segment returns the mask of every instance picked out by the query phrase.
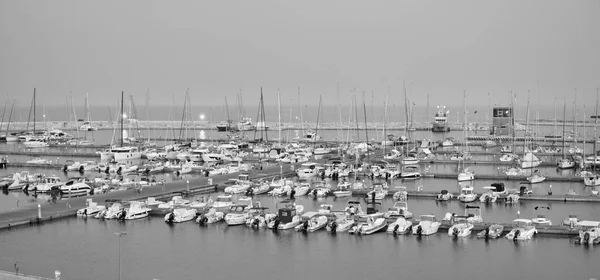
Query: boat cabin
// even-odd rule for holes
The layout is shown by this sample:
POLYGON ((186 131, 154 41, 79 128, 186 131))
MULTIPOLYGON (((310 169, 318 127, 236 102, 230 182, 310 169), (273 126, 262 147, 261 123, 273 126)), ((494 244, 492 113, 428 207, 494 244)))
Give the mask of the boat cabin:
POLYGON ((423 222, 427 222, 425 221, 432 222, 436 222, 437 220, 435 216, 436 215, 421 215, 420 217, 420 221, 423 222))
POLYGON ((294 204, 293 205, 293 200, 289 200, 284 200, 279 203, 283 205, 283 206, 279 208, 278 212, 278 216, 281 223, 285 224, 286 223, 292 222, 293 217, 296 216, 296 208, 294 204))
POLYGON ((472 195, 474 193, 474 189, 471 187, 465 187, 461 189, 461 194, 464 195, 472 195))
POLYGON ((216 201, 219 202, 232 202, 232 196, 230 195, 219 195, 221 196, 217 196, 216 201))
POLYGON ((242 204, 238 204, 236 205, 232 205, 230 208, 230 212, 233 213, 243 213, 244 211, 248 206, 249 205, 242 204))
POLYGON ((524 228, 524 229, 533 227, 533 223, 531 220, 527 219, 517 219, 513 220, 513 227, 516 228, 524 228))
POLYGON ((587 230, 596 228, 600 228, 600 222, 598 221, 581 221, 577 223, 574 225, 582 230, 587 230))

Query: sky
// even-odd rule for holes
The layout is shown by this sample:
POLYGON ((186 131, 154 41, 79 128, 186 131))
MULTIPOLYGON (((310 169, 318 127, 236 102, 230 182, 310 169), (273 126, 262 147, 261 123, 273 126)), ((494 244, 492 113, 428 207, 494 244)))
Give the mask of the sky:
POLYGON ((358 100, 383 104, 389 92, 388 104, 403 104, 404 82, 409 100, 423 106, 430 99, 431 104, 458 106, 464 103, 463 92, 469 105, 484 104, 508 103, 510 89, 523 104, 529 94, 544 105, 552 106, 556 97, 560 103, 566 98, 572 102, 576 91, 578 104, 593 104, 600 84, 600 0, 564 1, 560 0, 450 1, 364 1, 360 0, 302 1, 154 1, 142 0, 120 1, 16 1, 0 0, 0 100, 7 96, 21 106, 29 106, 35 88, 39 105, 60 106, 65 104, 65 97, 71 93, 76 104, 84 104, 84 95, 89 92, 91 106, 116 106, 121 91, 133 96, 138 104, 144 104, 148 93, 151 106, 177 104, 181 107, 187 90, 194 105, 223 106, 226 95, 230 104, 236 104, 238 92, 242 92, 244 105, 257 105, 262 86, 266 105, 276 105, 278 89, 284 104, 296 103, 299 97, 302 105, 317 106, 321 95, 323 105, 350 104, 353 94, 358 100))

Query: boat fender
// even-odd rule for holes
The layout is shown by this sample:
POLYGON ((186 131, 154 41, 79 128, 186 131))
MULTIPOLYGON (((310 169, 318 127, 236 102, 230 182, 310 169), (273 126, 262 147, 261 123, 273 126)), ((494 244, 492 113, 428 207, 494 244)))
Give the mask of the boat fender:
POLYGON ((513 237, 513 241, 516 241, 518 237, 520 234, 520 230, 516 230, 513 237))
POLYGON ((393 235, 396 236, 398 232, 399 226, 400 225, 396 224, 393 229, 393 235))

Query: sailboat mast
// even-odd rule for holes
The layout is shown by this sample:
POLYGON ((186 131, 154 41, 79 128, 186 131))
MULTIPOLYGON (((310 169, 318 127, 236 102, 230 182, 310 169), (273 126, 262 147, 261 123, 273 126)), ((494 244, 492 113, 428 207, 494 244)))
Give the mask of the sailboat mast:
POLYGON ((120 143, 121 147, 123 146, 124 138, 123 131, 124 107, 124 100, 123 102, 124 96, 124 92, 122 91, 121 101, 120 126, 120 143))
POLYGON ((527 131, 529 128, 529 105, 530 99, 529 95, 528 95, 526 111, 526 125, 524 143, 523 147, 524 153, 525 154, 526 154, 527 138, 527 131))
POLYGON ((8 101, 8 95, 6 96, 6 100, 5 102, 2 116, 2 120, 0 122, 0 131, 2 126, 2 125, 4 121, 5 116, 6 108, 8 101))
POLYGON ((319 123, 321 109, 322 99, 322 95, 320 95, 319 104, 318 108, 317 119, 315 131, 315 138, 313 140, 313 149, 314 151, 314 147, 317 140, 318 127, 319 123))
POLYGON ((7 126, 6 134, 7 138, 9 134, 9 130, 10 124, 12 120, 13 111, 15 102, 14 98, 13 100, 9 116, 9 120, 7 126))
POLYGON ((467 137, 468 131, 467 114, 468 114, 466 106, 466 90, 463 91, 463 95, 464 113, 463 111, 464 117, 464 140, 463 140, 465 144, 465 152, 468 152, 469 149, 467 140, 468 136, 467 137))
POLYGON ((304 137, 305 133, 304 128, 303 114, 302 113, 300 101, 300 87, 298 86, 297 96, 298 110, 300 113, 301 129, 300 129, 302 137, 304 137))
POLYGON ((278 88, 278 139, 279 147, 281 147, 281 104, 280 91, 278 88))
MULTIPOLYGON (((382 135, 383 142, 382 140, 383 146, 383 155, 387 154, 386 153, 386 147, 387 143, 386 136, 386 128, 388 109, 389 95, 389 91, 387 95, 386 93, 386 100, 384 105, 385 107, 384 111, 383 130, 383 137, 382 135)), ((388 88, 389 90, 389 87, 388 88)))
POLYGON ((594 172, 596 168, 596 161, 597 153, 596 149, 597 137, 597 127, 598 111, 598 107, 599 91, 600 91, 597 87, 596 103, 595 106, 594 125, 594 132, 593 145, 594 165, 592 166, 593 170, 594 172))
POLYGON ((36 88, 34 88, 33 99, 33 130, 35 136, 36 126, 36 88))
POLYGON ((364 93, 363 96, 363 109, 364 113, 365 131, 366 139, 367 151, 366 149, 367 156, 367 160, 369 160, 369 156, 368 147, 369 143, 368 134, 367 117, 366 110, 366 102, 364 102, 364 93))
POLYGON ((563 130, 562 135, 563 141, 562 149, 563 159, 565 158, 566 154, 566 139, 565 135, 566 121, 566 97, 564 101, 563 116, 563 130))

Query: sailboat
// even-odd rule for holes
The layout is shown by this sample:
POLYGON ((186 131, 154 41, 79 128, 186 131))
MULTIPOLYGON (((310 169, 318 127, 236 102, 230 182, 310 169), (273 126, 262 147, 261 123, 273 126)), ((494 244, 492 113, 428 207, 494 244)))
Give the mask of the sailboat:
POLYGON ((574 168, 575 166, 575 161, 571 158, 567 158, 566 155, 566 136, 565 132, 566 120, 566 99, 565 102, 563 111, 563 129, 562 133, 563 137, 562 158, 558 161, 557 166, 558 168, 563 169, 567 169, 574 168))
POLYGON ((85 107, 85 111, 86 117, 84 122, 79 128, 79 130, 84 131, 96 131, 97 129, 97 127, 93 126, 91 122, 91 114, 89 108, 89 96, 87 92, 86 95, 85 101, 86 101, 85 107))
MULTIPOLYGON (((540 165, 542 161, 537 158, 531 151, 527 151, 526 147, 527 145, 527 138, 525 138, 524 147, 524 151, 526 151, 523 156, 521 160, 521 168, 526 169, 530 168, 534 168, 540 165)), ((529 125, 529 98, 527 103, 526 120, 526 129, 528 129, 529 125)))
POLYGON ((10 111, 9 118, 7 125, 6 134, 1 136, 0 137, 0 141, 13 142, 19 141, 18 140, 18 135, 17 137, 16 133, 9 133, 9 131, 10 125, 12 121, 12 117, 15 101, 13 100, 10 111))
POLYGON ((218 132, 225 132, 230 131, 237 130, 237 128, 234 129, 232 122, 230 118, 228 105, 227 98, 225 95, 225 103, 227 115, 227 121, 223 121, 218 124, 217 125, 216 127, 218 132))
POLYGON ((35 111, 36 103, 36 90, 34 87, 33 104, 33 136, 29 138, 27 138, 23 145, 28 148, 35 148, 48 147, 49 145, 44 138, 45 137, 37 137, 36 134, 36 126, 35 128, 36 120, 36 109, 35 111))
POLYGON ((123 109, 124 109, 123 102, 123 98, 124 92, 122 92, 121 101, 121 108, 119 117, 120 121, 120 147, 111 148, 111 152, 113 155, 114 160, 118 161, 140 159, 141 157, 141 153, 137 147, 127 146, 123 146, 124 141, 124 137, 123 122, 125 117, 123 109))
MULTIPOLYGON (((470 171, 469 168, 465 168, 465 160, 467 160, 468 154, 464 152, 462 160, 459 160, 459 168, 460 166, 461 161, 462 163, 463 171, 458 174, 458 178, 457 178, 459 182, 466 181, 470 181, 474 180, 474 172, 470 171)), ((464 96, 464 120, 465 124, 464 129, 464 140, 466 147, 466 151, 468 151, 467 132, 467 120, 466 99, 466 92, 465 90, 463 94, 464 96)))

